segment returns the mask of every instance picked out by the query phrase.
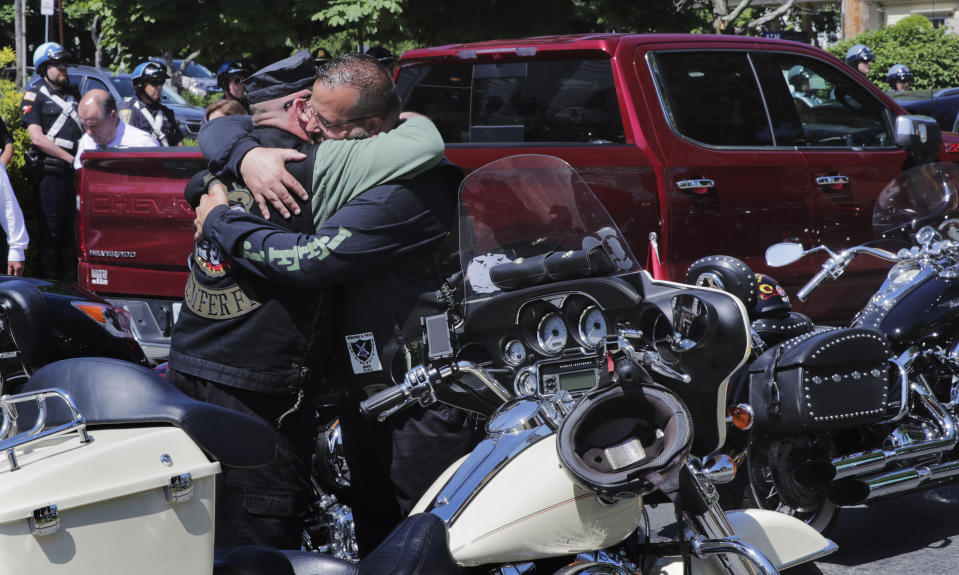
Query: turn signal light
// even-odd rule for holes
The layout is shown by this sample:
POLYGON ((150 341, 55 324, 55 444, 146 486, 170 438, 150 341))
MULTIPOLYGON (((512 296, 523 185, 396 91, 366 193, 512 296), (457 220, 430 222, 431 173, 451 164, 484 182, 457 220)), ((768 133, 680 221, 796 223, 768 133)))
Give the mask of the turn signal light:
POLYGON ((739 405, 730 406, 727 410, 727 415, 731 420, 732 424, 737 428, 743 430, 747 430, 751 428, 753 424, 753 412, 750 406, 743 404, 737 404, 739 405))

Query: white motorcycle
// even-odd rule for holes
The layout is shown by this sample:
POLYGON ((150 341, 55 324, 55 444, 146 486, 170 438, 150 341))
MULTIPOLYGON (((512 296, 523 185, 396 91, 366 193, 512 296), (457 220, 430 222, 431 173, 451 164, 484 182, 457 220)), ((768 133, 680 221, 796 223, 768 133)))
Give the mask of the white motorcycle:
POLYGON ((461 186, 461 255, 465 282, 462 306, 425 321, 425 362, 406 373, 405 381, 367 400, 364 410, 382 419, 409 405, 442 401, 488 416, 486 439, 438 478, 411 515, 377 550, 357 564, 313 553, 241 548, 213 557, 213 478, 220 465, 262 465, 273 454, 270 428, 253 419, 184 397, 147 370, 106 359, 65 360, 39 370, 20 395, 1 398, 0 449, 7 455, 0 467, 0 559, 4 572, 198 574, 271 573, 461 573, 480 565, 485 573, 627 574, 632 573, 713 573, 772 574, 834 552, 835 545, 799 520, 767 510, 721 511, 713 484, 731 479, 735 471, 729 459, 717 454, 725 436, 725 395, 729 376, 749 355, 749 327, 741 302, 721 291, 656 281, 639 269, 608 214, 569 164, 549 156, 519 156, 500 160, 472 173, 461 186), (644 503, 673 501, 681 529, 675 541, 651 543, 644 534, 644 503))

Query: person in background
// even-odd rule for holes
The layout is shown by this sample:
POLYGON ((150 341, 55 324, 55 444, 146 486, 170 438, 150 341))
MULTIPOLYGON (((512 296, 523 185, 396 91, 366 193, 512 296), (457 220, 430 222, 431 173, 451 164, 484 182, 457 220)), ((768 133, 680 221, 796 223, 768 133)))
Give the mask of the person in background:
POLYGON ((75 87, 70 86, 66 61, 71 56, 60 44, 49 42, 38 47, 34 53, 33 62, 40 80, 24 92, 21 104, 21 121, 26 127, 33 145, 26 153, 31 165, 31 178, 36 188, 41 215, 39 219, 42 277, 49 279, 75 281, 77 276, 77 261, 74 224, 76 211, 76 197, 73 165, 77 144, 84 132, 76 110, 79 95, 75 87))
POLYGON ((6 237, 7 250, 5 260, 6 274, 14 276, 22 276, 24 269, 25 254, 29 241, 29 237, 25 224, 23 215, 6 170, 5 166, 0 166, 0 212, 0 222, 6 237))
POLYGON ((848 49, 845 58, 846 63, 852 67, 864 76, 868 76, 871 71, 871 64, 875 58, 874 53, 867 47, 860 44, 856 44, 848 49))
POLYGON ((906 66, 902 64, 897 64, 889 68, 886 77, 893 91, 910 91, 911 83, 914 77, 910 69, 906 66))
POLYGON ((1 117, 0 120, 0 163, 5 167, 9 166, 9 164, 12 158, 14 146, 14 139, 1 117))
POLYGON ((247 114, 251 112, 246 96, 245 88, 242 82, 250 73, 249 68, 241 62, 234 60, 230 60, 221 65, 217 73, 217 85, 223 90, 223 99, 234 101, 242 105, 247 114))
POLYGON ((322 65, 328 62, 332 59, 331 55, 328 50, 322 47, 315 49, 314 56, 314 60, 317 65, 322 65))
POLYGON ((157 62, 143 62, 135 68, 131 79, 136 94, 127 99, 124 108, 119 111, 119 117, 126 123, 149 133, 163 146, 173 146, 182 145, 183 136, 172 110, 161 104, 162 88, 168 77, 166 70, 163 65, 157 62))
POLYGON ((247 113, 246 109, 238 102, 234 100, 220 99, 211 103, 206 109, 204 115, 204 121, 207 122, 217 118, 232 115, 243 115, 247 113))
POLYGON ((74 162, 74 169, 82 168, 82 155, 84 151, 94 149, 134 147, 156 147, 160 145, 153 136, 135 127, 120 121, 115 100, 108 92, 100 89, 93 89, 84 94, 78 107, 78 114, 85 131, 79 142, 74 162))

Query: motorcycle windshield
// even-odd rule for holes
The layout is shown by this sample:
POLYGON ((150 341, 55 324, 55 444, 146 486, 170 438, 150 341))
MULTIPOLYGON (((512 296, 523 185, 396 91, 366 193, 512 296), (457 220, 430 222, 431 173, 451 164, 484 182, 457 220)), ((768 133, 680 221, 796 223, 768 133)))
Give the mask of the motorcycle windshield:
POLYGON ((459 222, 461 266, 465 278, 467 299, 485 297, 500 290, 490 278, 489 270, 496 265, 556 252, 587 250, 600 246, 613 263, 617 273, 637 270, 638 266, 615 223, 589 187, 569 164, 559 158, 543 155, 517 155, 494 161, 470 173, 461 184, 459 222))
POLYGON ((911 229, 915 230, 925 225, 937 225, 948 213, 956 211, 959 204, 959 168, 955 164, 934 163, 917 166, 903 172, 888 184, 879 195, 873 213, 873 227, 876 237, 883 237, 891 232, 911 229))

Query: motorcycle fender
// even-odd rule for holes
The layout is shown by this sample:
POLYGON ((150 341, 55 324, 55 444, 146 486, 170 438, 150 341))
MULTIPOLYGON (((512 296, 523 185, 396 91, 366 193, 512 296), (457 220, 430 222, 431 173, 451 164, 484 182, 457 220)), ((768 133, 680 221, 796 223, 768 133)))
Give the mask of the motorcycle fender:
POLYGON ((725 514, 736 535, 755 547, 769 559, 779 569, 783 569, 814 560, 832 553, 838 549, 836 544, 823 536, 813 528, 800 520, 782 513, 759 509, 727 511, 725 514))
MULTIPOLYGON (((834 552, 837 548, 836 544, 824 537, 811 527, 791 516, 767 510, 750 509, 727 511, 726 516, 737 537, 751 544, 776 566, 777 570, 781 570, 814 560, 834 552)), ((692 557, 692 572, 698 575, 728 575, 729 571, 714 557, 700 558, 692 557)), ((684 566, 680 557, 668 557, 657 561, 648 572, 651 575, 684 575, 684 566)))

